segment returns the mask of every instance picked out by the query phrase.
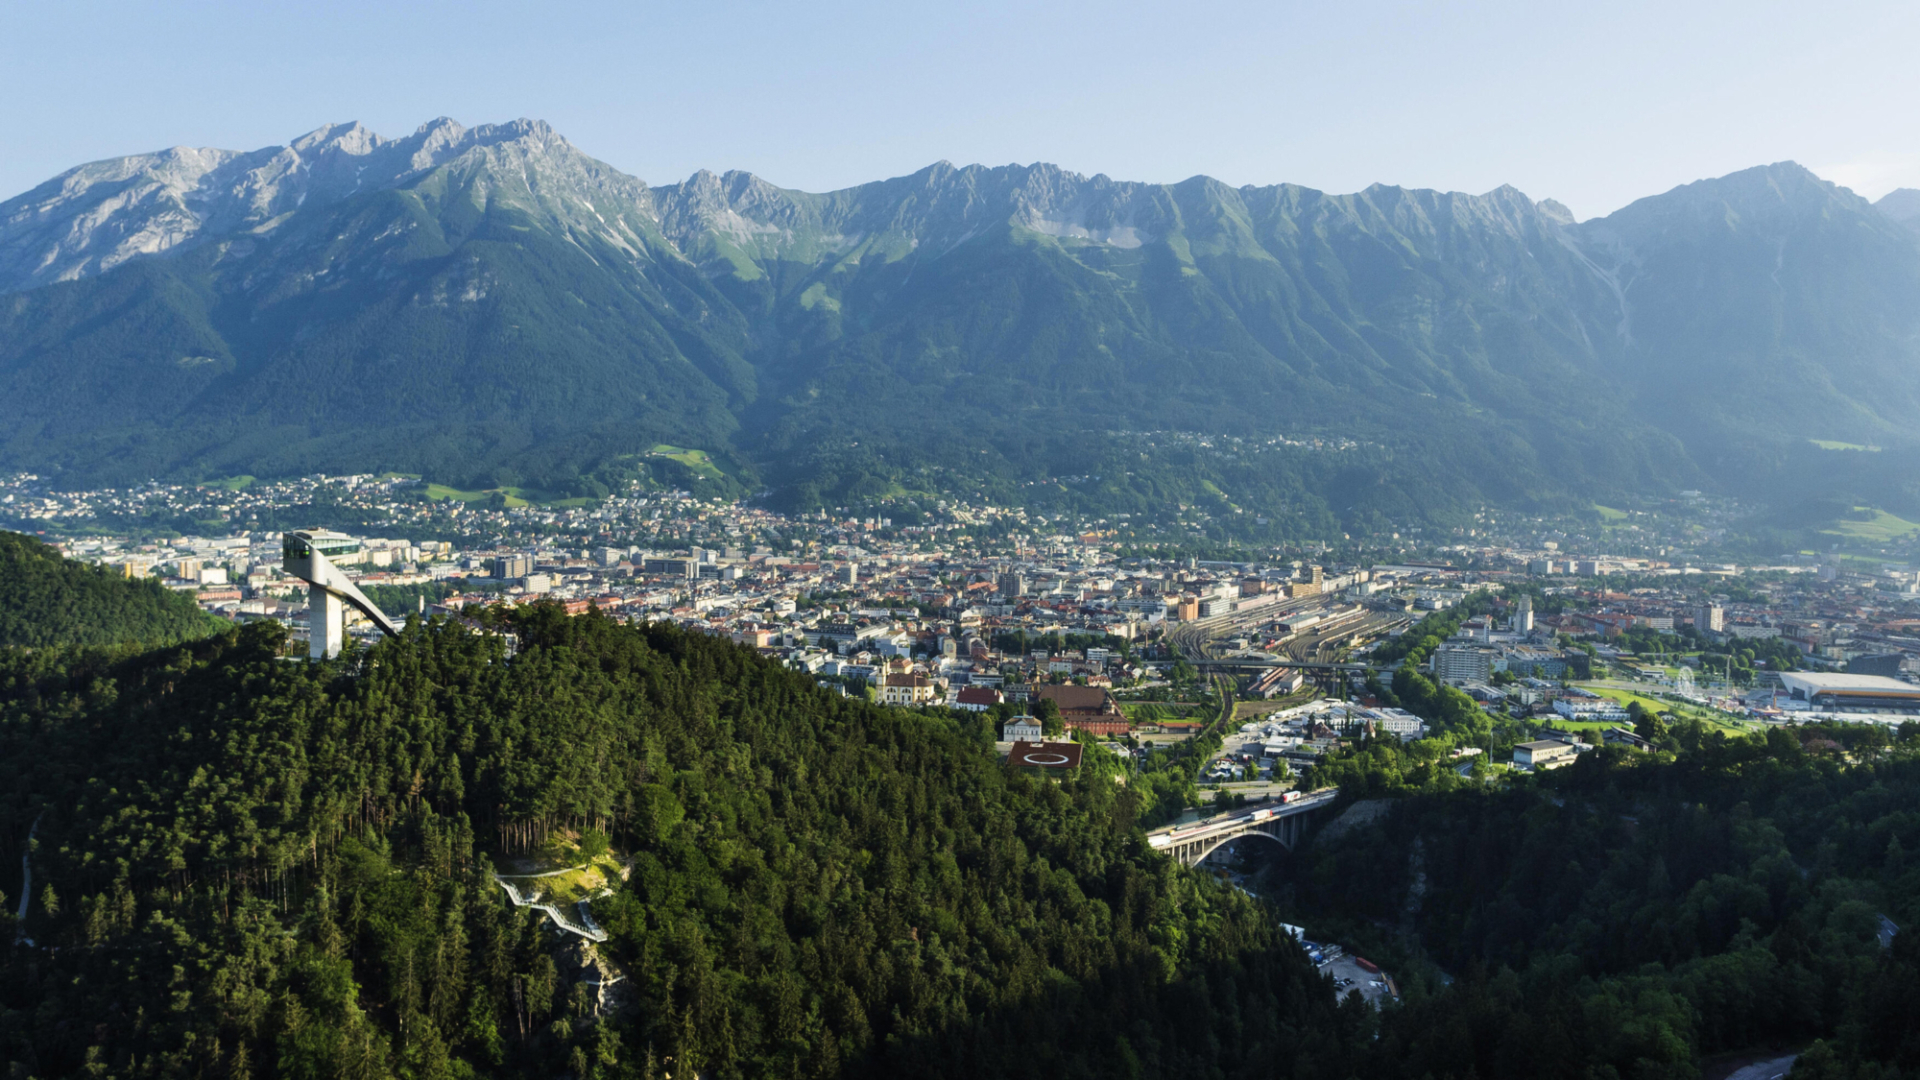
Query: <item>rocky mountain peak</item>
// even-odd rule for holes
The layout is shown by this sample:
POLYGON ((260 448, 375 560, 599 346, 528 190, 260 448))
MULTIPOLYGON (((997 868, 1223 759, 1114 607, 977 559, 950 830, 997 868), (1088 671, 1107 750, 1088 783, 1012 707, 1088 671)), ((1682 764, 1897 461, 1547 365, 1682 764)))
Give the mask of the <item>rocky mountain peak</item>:
POLYGON ((1787 220, 1820 216, 1836 206, 1856 211, 1869 205, 1852 193, 1824 180, 1796 162, 1783 161, 1681 185, 1660 195, 1642 198, 1604 219, 1612 230, 1665 229, 1685 222, 1692 226, 1713 223, 1722 228, 1749 226, 1768 227, 1787 220))
POLYGON ((342 124, 327 124, 295 139, 289 145, 289 149, 303 156, 313 155, 331 151, 361 156, 371 153, 388 142, 356 121, 342 124))
POLYGON ((1537 208, 1543 216, 1563 226, 1569 226, 1574 224, 1576 220, 1571 210, 1563 204, 1552 198, 1546 198, 1536 204, 1537 208))
POLYGON ((207 239, 261 227, 296 209, 323 206, 356 194, 403 186, 428 171, 469 159, 476 172, 503 166, 502 153, 513 160, 512 179, 531 192, 536 172, 554 185, 579 187, 582 200, 596 190, 614 190, 624 201, 644 200, 645 185, 583 155, 544 121, 528 119, 471 128, 441 116, 399 139, 387 139, 357 122, 328 123, 279 146, 246 152, 209 148, 175 147, 81 166, 0 205, 0 293, 97 274, 133 259, 177 252, 207 239))

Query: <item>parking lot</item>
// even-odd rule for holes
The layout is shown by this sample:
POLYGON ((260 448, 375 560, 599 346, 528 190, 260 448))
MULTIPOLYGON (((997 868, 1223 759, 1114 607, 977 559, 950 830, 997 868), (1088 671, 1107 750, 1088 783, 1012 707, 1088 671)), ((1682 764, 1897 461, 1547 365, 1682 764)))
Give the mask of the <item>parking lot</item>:
POLYGON ((1337 951, 1337 947, 1329 946, 1328 961, 1321 965, 1321 971, 1335 978, 1338 995, 1343 998, 1349 992, 1358 992, 1369 1005, 1380 1006, 1382 1000, 1391 996, 1389 991, 1390 983, 1389 976, 1381 972, 1371 972, 1360 966, 1355 957, 1337 951))

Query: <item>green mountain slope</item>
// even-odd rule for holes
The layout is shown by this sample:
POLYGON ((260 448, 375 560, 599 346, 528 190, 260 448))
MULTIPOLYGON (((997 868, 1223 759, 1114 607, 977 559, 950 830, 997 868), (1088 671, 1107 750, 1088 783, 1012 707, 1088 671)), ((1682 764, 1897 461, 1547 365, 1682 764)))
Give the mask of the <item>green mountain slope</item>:
MULTIPOLYGON (((1155 487, 1098 464, 1137 461, 1150 432, 1252 438, 1332 437, 1375 448, 1355 459, 1269 461, 1280 482, 1240 485, 1236 499, 1338 520, 1432 515, 1481 503, 1536 504, 1705 484, 1805 484, 1794 448, 1864 428, 1889 449, 1863 482, 1886 486, 1920 441, 1912 404, 1920 389, 1920 237, 1867 203, 1788 163, 1686 186, 1589 223, 1506 187, 1480 196, 1381 187, 1339 196, 1291 186, 1232 188, 1204 177, 1164 186, 1079 176, 1045 165, 930 169, 825 195, 787 191, 740 172, 653 188, 595 161, 533 121, 474 129, 439 120, 398 141, 343 126, 251 154, 181 150, 85 166, 0 207, 0 464, 99 478, 399 468, 463 483, 558 482, 664 443, 729 452, 791 505, 844 502, 902 489, 1020 493, 1072 475, 1101 477, 1076 497, 1115 507, 1155 487)), ((1175 499, 1203 499, 1205 486, 1182 483, 1175 499)))
POLYGON ((48 546, 22 534, 0 531, 0 645, 33 647, 147 645, 206 637, 228 624, 205 614, 189 597, 167 591, 155 579, 130 580, 107 570, 68 560, 48 546))
POLYGON ((1621 381, 1637 409, 1674 431, 1702 425, 1719 438, 1742 442, 1831 431, 1912 444, 1920 399, 1920 257, 1920 239, 1851 193, 1787 162, 1691 184, 1577 227, 1578 237, 1621 290, 1624 312, 1621 381))

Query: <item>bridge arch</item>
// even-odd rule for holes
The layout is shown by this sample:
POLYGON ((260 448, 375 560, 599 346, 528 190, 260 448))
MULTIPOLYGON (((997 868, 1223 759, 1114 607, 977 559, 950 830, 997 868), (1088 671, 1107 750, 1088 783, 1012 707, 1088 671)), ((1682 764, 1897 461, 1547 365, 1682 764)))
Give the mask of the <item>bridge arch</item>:
POLYGON ((1251 829, 1237 834, 1220 837, 1194 855, 1186 864, 1191 867, 1197 867, 1213 853, 1230 842, 1244 837, 1257 836, 1278 844, 1290 852, 1293 847, 1291 842, 1265 830, 1251 829))
POLYGON ((1291 796, 1279 805, 1260 806, 1243 816, 1157 830, 1147 838, 1155 850, 1187 867, 1195 867, 1226 841, 1244 835, 1259 834, 1291 851, 1308 833, 1308 815, 1332 803, 1339 796, 1339 788, 1331 788, 1298 796, 1291 796))

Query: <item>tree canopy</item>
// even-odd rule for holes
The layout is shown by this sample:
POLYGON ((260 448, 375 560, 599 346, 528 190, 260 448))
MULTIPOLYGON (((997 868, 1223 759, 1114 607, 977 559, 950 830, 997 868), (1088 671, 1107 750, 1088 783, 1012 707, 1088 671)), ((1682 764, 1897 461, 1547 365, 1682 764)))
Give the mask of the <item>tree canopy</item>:
POLYGON ((888 708, 834 694, 730 641, 542 606, 490 610, 476 622, 413 619, 403 636, 322 664, 292 658, 281 630, 261 624, 156 649, 0 649, 0 866, 30 865, 33 895, 23 925, 0 906, 0 1053, 14 1075, 289 1077, 1287 1076, 1301 1078, 1694 1076, 1704 1054, 1812 1041, 1810 1075, 1887 1078, 1913 1061, 1909 1004, 1920 990, 1911 934, 1882 935, 1919 917, 1920 731, 1826 724, 1745 737, 1676 722, 1655 754, 1596 748, 1562 771, 1492 787, 1458 775, 1444 740, 1366 742, 1318 768, 1355 795, 1395 800, 1376 824, 1331 832, 1283 860, 1277 910, 1154 853, 1141 831, 1189 788, 1199 750, 1171 754, 1128 777, 1095 745, 1077 772, 1040 777, 999 763, 988 715, 888 708), (590 909, 607 938, 594 955, 534 909, 513 906, 494 877, 536 854, 615 859, 623 869, 590 909), (1386 961, 1403 994, 1378 1013, 1336 990, 1281 928, 1283 918, 1386 961))
POLYGON ((112 1072, 292 1075, 858 1075, 1163 1074, 1202 1060, 1236 1072, 1347 1024, 1302 954, 1248 898, 1154 855, 1135 823, 1141 799, 1102 771, 1056 780, 1010 773, 998 762, 984 718, 893 709, 839 697, 728 642, 664 627, 628 628, 596 614, 569 619, 550 605, 497 616, 521 647, 509 658, 503 637, 436 620, 334 664, 286 660, 277 630, 257 625, 189 645, 130 656, 15 657, 0 703, 0 828, 15 860, 33 823, 32 867, 60 904, 35 903, 0 981, 0 1054, 40 1076, 72 1075, 100 1063, 112 1072), (553 840, 602 831, 631 863, 627 880, 592 909, 611 937, 599 950, 627 972, 633 1007, 597 1018, 555 967, 556 938, 537 914, 509 906, 488 871, 553 840))
POLYGON ((171 592, 151 578, 129 579, 113 571, 67 559, 52 547, 22 534, 0 531, 0 645, 26 646, 152 644, 203 637, 222 628, 225 623, 202 612, 191 598, 171 592))

